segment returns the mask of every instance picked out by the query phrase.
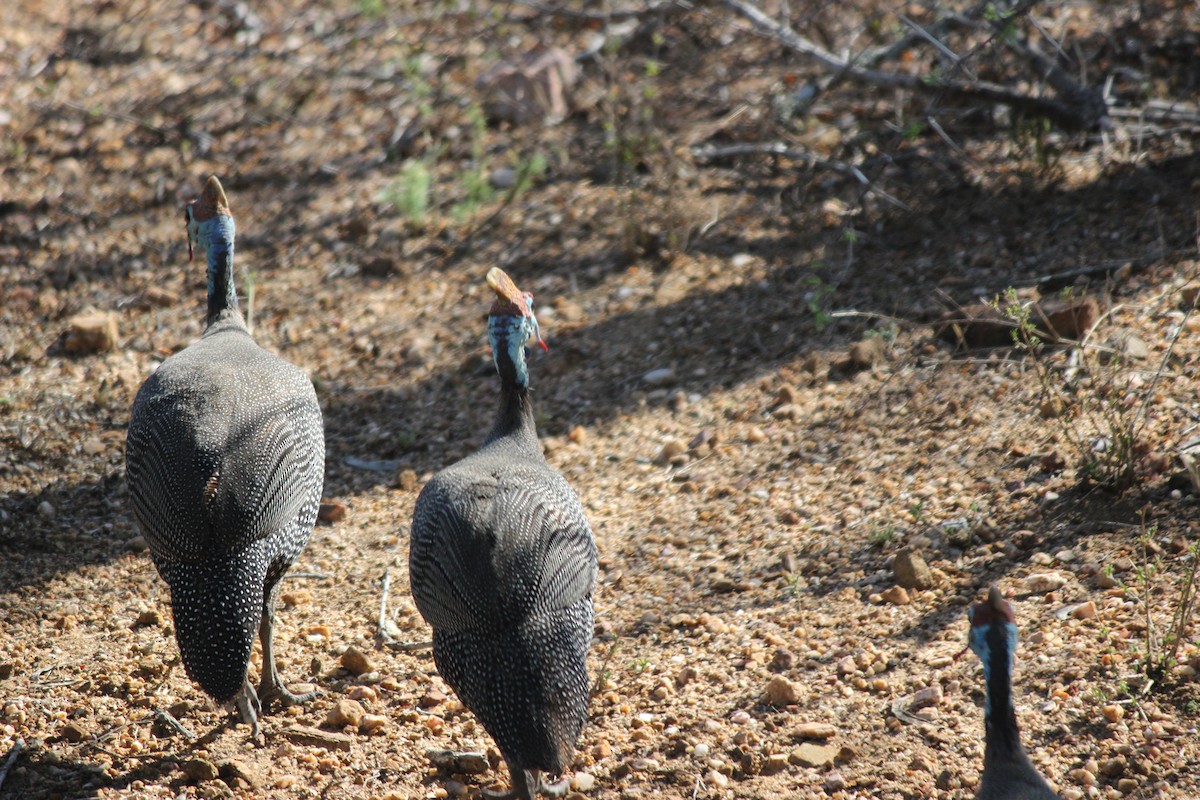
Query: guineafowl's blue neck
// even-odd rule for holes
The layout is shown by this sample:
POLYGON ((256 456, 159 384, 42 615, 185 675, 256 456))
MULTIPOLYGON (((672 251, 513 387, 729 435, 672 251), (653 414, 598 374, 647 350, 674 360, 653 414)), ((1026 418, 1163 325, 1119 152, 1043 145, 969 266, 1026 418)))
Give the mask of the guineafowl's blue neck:
POLYGON ((206 250, 208 299, 207 324, 211 325, 224 310, 238 310, 238 304, 233 270, 235 226, 232 217, 221 215, 207 221, 209 237, 206 250))
POLYGON ((519 438, 532 449, 540 453, 528 383, 528 374, 524 344, 529 338, 524 318, 504 315, 489 316, 489 338, 492 349, 494 362, 501 380, 501 392, 500 405, 496 419, 486 441, 490 442, 502 438, 519 438))
POLYGON ((1017 629, 1014 623, 1006 621, 995 621, 976 630, 972 634, 982 634, 977 642, 980 646, 976 650, 983 663, 986 683, 985 724, 987 732, 985 756, 985 762, 997 758, 1024 757, 1024 751, 1020 743, 1018 727, 1012 697, 1012 663, 1017 641, 1017 629))

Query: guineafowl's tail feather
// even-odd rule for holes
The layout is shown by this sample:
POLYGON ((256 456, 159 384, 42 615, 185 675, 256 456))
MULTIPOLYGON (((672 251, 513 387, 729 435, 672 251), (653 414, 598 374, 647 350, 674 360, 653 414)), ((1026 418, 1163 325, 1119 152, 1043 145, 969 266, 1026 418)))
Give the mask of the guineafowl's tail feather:
POLYGON ((434 659, 440 674, 459 696, 460 700, 481 720, 514 772, 536 770, 558 775, 569 766, 574 754, 574 747, 586 719, 590 684, 586 667, 586 656, 592 633, 592 603, 590 597, 528 622, 516 630, 483 633, 434 630, 434 659))
POLYGON ((268 565, 265 543, 257 542, 240 553, 200 564, 157 561, 159 572, 170 587, 176 636, 187 675, 209 695, 222 703, 233 699, 243 688, 254 638, 258 633, 263 607, 264 582, 268 565))

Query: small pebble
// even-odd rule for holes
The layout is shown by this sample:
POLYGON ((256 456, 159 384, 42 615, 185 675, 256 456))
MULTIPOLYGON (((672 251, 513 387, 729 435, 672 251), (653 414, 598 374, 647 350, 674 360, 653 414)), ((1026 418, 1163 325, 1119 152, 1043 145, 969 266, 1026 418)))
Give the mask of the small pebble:
POLYGON ((785 770, 789 764, 787 755, 782 753, 771 753, 765 760, 762 766, 762 773, 766 775, 774 774, 785 770))
POLYGON ((1075 619, 1081 620, 1090 619, 1096 616, 1097 610, 1094 601, 1088 601, 1077 606, 1071 611, 1070 616, 1075 619))
POLYGON ((644 374, 642 378, 643 382, 650 386, 662 386, 672 382, 675 378, 675 372, 673 368, 667 367, 652 370, 644 374))
POLYGON ((141 611, 135 622, 134 627, 159 626, 162 624, 162 617, 160 613, 157 609, 148 609, 141 611))
POLYGON ((306 589, 300 589, 283 593, 280 598, 286 607, 293 607, 306 604, 312 601, 312 593, 306 589))
POLYGON ((1048 572, 1044 573, 1038 573, 1030 576, 1025 579, 1025 586, 1028 592, 1042 594, 1058 590, 1066 584, 1066 578, 1057 572, 1048 572))
POLYGON ((718 789, 725 789, 729 783, 729 778, 722 773, 715 770, 710 770, 705 777, 705 783, 718 789))
POLYGON ((593 790, 596 785, 596 778, 592 774, 584 772, 576 772, 571 779, 571 787, 574 791, 583 792, 588 792, 593 790))
POLYGON ((907 605, 912 601, 908 591, 904 587, 899 585, 895 585, 886 590, 882 594, 882 599, 895 605, 907 605))
POLYGON ((410 491, 416 487, 419 479, 417 473, 412 468, 400 470, 396 478, 395 485, 402 490, 406 491, 410 491))
POLYGON ((198 758, 194 758, 183 761, 180 765, 180 767, 188 779, 197 783, 215 780, 219 774, 217 767, 214 763, 205 759, 198 758))
POLYGON ((356 676, 371 672, 374 670, 372 663, 368 657, 356 648, 352 646, 346 649, 339 659, 341 666, 356 676))
POLYGON ((323 522, 332 524, 340 521, 344 519, 347 513, 347 509, 344 503, 336 501, 325 499, 320 504, 318 512, 318 519, 323 522))
POLYGON ((821 745, 809 743, 803 743, 791 751, 788 756, 789 763, 798 766, 813 768, 820 768, 832 764, 838 752, 836 747, 829 745, 821 745))
POLYGON ((68 322, 68 326, 63 337, 63 349, 68 353, 75 355, 87 355, 115 349, 118 337, 118 327, 117 316, 112 312, 86 311, 72 317, 68 322))
POLYGON ((929 589, 933 584, 933 575, 921 553, 911 548, 903 548, 897 554, 893 566, 893 571, 896 582, 905 589, 929 589))
POLYGON ((752 719, 749 713, 743 710, 738 710, 732 713, 729 720, 736 725, 747 725, 752 719))
POLYGON ((1124 710, 1122 706, 1114 704, 1106 704, 1100 708, 1100 712, 1109 723, 1115 723, 1121 720, 1124 716, 1124 710))
POLYGON ((1085 768, 1077 768, 1069 772, 1068 775, 1075 783, 1085 786, 1090 786, 1094 784, 1095 780, 1094 774, 1085 768))
POLYGON ((654 459, 654 463, 658 465, 665 465, 673 459, 686 453, 686 448, 684 444, 677 440, 668 440, 662 447, 654 459))
POLYGON ((769 680, 766 689, 766 694, 771 705, 779 707, 799 703, 798 689, 794 683, 782 675, 776 675, 769 680))
POLYGON ((704 743, 700 743, 695 746, 693 753, 694 757, 698 759, 707 759, 710 752, 710 748, 708 744, 704 743))
POLYGON ((939 682, 914 693, 909 704, 910 709, 918 709, 940 705, 944 698, 944 690, 939 682))
POLYGON ((820 722, 802 722, 796 728, 794 734, 796 738, 825 740, 831 738, 837 733, 837 729, 832 724, 820 722))
POLYGON ((517 174, 515 170, 509 167, 498 167, 492 171, 489 179, 492 186, 498 189, 509 189, 516 185, 517 178, 517 174))
POLYGON ((384 728, 389 724, 389 718, 383 715, 373 714, 364 714, 360 723, 360 729, 365 733, 369 734, 384 728))
POLYGON ((325 727, 339 728, 349 725, 357 729, 361 724, 366 711, 361 704, 356 701, 348 699, 341 699, 330 708, 324 722, 325 727))
POLYGON ((347 697, 352 700, 358 700, 375 701, 378 697, 378 693, 376 689, 370 686, 359 685, 351 686, 347 693, 347 697))

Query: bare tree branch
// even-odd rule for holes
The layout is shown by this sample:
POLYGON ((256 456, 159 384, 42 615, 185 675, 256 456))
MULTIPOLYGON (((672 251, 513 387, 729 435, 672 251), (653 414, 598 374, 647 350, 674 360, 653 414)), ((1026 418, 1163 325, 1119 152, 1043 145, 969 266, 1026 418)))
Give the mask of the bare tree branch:
MULTIPOLYGON (((840 58, 771 18, 746 0, 718 0, 724 5, 749 20, 760 33, 812 59, 824 68, 840 77, 862 83, 881 87, 906 89, 922 93, 948 94, 969 100, 989 101, 1013 107, 1035 116, 1046 117, 1062 127, 1071 130, 1088 130, 1107 120, 1102 97, 1092 90, 1079 87, 1071 82, 1065 101, 1023 94, 1002 85, 984 81, 968 81, 935 75, 922 76, 882 71, 858 66, 852 60, 840 58)), ((1066 74, 1056 68, 1057 72, 1045 72, 1044 77, 1048 80, 1060 81, 1066 74)), ((1044 69, 1044 63, 1034 62, 1044 69)))
POLYGON ((905 203, 880 189, 855 165, 821 158, 803 150, 792 148, 781 142, 771 143, 749 143, 724 146, 698 146, 692 148, 693 156, 699 160, 711 160, 736 156, 765 154, 774 155, 805 163, 811 167, 831 171, 853 179, 863 186, 865 190, 877 195, 891 204, 906 211, 911 210, 905 203))

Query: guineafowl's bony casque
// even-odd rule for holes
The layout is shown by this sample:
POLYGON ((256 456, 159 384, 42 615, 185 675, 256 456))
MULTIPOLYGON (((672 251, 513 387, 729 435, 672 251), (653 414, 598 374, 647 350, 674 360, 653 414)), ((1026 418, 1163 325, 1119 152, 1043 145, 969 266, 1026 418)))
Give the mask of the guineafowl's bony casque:
POLYGON ((207 260, 207 325, 202 338, 164 361, 144 383, 135 399, 126 440, 126 472, 133 514, 146 540, 157 569, 169 587, 177 641, 187 674, 218 702, 235 700, 257 737, 260 711, 274 699, 297 703, 310 697, 291 694, 281 683, 273 653, 274 606, 281 578, 307 543, 318 513, 324 474, 324 443, 321 411, 311 382, 302 370, 256 345, 238 309, 233 272, 235 224, 221 182, 210 176, 200 198, 185 206, 190 259, 194 245, 207 260), (262 641, 262 674, 257 692, 246 675, 255 633, 262 641))
POLYGON ((440 674, 492 735, 511 772, 512 797, 529 800, 539 792, 558 795, 566 790, 567 778, 551 785, 544 776, 560 775, 570 764, 587 712, 590 690, 585 658, 593 635, 593 593, 597 569, 597 548, 580 502, 564 478, 546 463, 536 434, 526 358, 526 345, 541 341, 530 295, 520 293, 505 272, 493 267, 486 280, 497 296, 488 319, 489 339, 501 386, 499 409, 489 434, 480 450, 439 472, 423 489, 414 508, 410 547, 410 584, 417 608, 433 630, 433 655, 440 674))
POLYGON ((1018 631, 1011 605, 1005 600, 998 587, 993 584, 986 599, 972 606, 968 611, 970 626, 968 646, 981 659, 986 685, 985 712, 985 746, 984 767, 976 797, 980 800, 1061 800, 1033 765, 1021 743, 1012 696, 1012 665, 1017 643, 1018 631))

